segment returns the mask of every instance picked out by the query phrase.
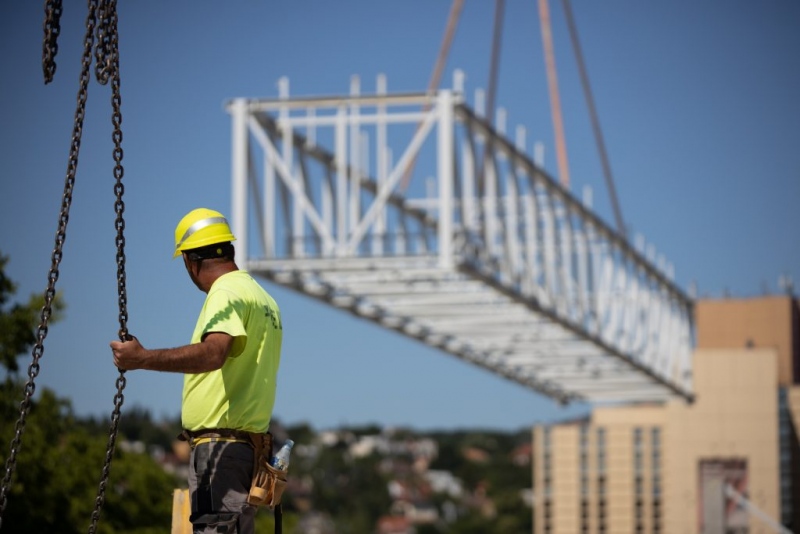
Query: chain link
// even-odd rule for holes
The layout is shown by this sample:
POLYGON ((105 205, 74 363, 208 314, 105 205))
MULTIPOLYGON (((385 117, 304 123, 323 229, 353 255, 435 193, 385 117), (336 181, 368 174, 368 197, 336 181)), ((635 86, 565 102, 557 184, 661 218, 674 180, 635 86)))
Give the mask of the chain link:
MULTIPOLYGON (((63 250, 75 182, 79 151, 86 106, 93 37, 94 13, 90 3, 90 13, 87 19, 87 29, 84 39, 84 48, 78 95, 78 102, 75 114, 64 189, 55 240, 55 246, 51 256, 51 265, 48 275, 48 284, 44 293, 45 303, 42 309, 35 343, 32 353, 32 361, 28 368, 28 380, 24 388, 24 397, 20 405, 20 415, 15 427, 15 434, 11 443, 10 452, 5 465, 5 472, 0 493, 0 528, 2 528, 2 515, 5 510, 11 479, 16 466, 16 457, 21 446, 27 416, 35 389, 35 381, 40 369, 39 363, 44 351, 44 341, 48 332, 48 325, 52 310, 52 304, 56 293, 55 288, 59 275, 59 266, 63 256, 63 250)), ((47 16, 51 17, 51 12, 48 8, 47 16)), ((52 48, 58 48, 53 41, 52 48)), ((52 62, 53 54, 48 59, 52 62)), ((48 67, 44 68, 47 76, 48 67)), ((54 65, 50 72, 55 70, 54 65)))
POLYGON ((45 5, 45 18, 43 26, 44 31, 43 52, 43 69, 45 84, 50 83, 53 79, 56 68, 55 57, 58 51, 57 39, 60 33, 60 19, 62 12, 62 0, 46 0, 45 5))
MULTIPOLYGON (((114 143, 113 158, 115 162, 114 171, 115 183, 114 187, 115 201, 116 254, 119 316, 119 340, 131 339, 127 327, 127 298, 125 264, 124 209, 125 205, 123 201, 124 187, 121 179, 124 177, 121 122, 122 124, 117 23, 116 0, 100 0, 102 17, 98 17, 96 57, 96 75, 100 84, 106 84, 110 77, 112 88, 112 118, 113 130, 112 139, 114 143)), ((124 397, 123 392, 126 384, 125 371, 120 369, 116 382, 117 392, 114 397, 114 408, 112 414, 104 464, 89 528, 89 533, 94 534, 105 498, 105 490, 109 477, 124 397)))
POLYGON ((112 73, 113 66, 112 61, 111 38, 111 24, 110 20, 111 12, 111 8, 107 4, 107 0, 99 0, 97 14, 95 53, 95 75, 98 82, 102 85, 106 85, 112 73))
MULTIPOLYGON (((72 200, 85 115, 95 30, 97 35, 95 75, 99 83, 105 85, 112 79, 112 107, 114 175, 116 247, 120 340, 130 339, 127 328, 127 300, 125 266, 125 256, 123 184, 121 110, 116 0, 92 0, 88 0, 88 8, 77 103, 70 146, 65 183, 47 286, 44 295, 45 303, 42 309, 31 363, 28 368, 28 380, 24 387, 19 419, 16 424, 0 492, 0 530, 12 479, 35 387, 35 380, 38 375, 54 299, 72 200)), ((124 397, 123 393, 126 383, 125 370, 119 370, 106 454, 89 532, 94 534, 105 497, 105 490, 109 477, 124 397)), ((46 0, 45 11, 43 54, 43 69, 46 84, 52 81, 56 67, 54 59, 58 49, 57 38, 60 32, 61 0, 46 0)))

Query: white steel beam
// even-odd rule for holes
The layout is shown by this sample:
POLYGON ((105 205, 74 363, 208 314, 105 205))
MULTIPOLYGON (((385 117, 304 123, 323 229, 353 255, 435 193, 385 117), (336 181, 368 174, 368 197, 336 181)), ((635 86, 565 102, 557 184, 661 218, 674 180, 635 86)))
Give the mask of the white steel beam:
POLYGON ((518 130, 516 143, 505 138, 505 114, 500 112, 497 128, 465 105, 459 91, 394 95, 387 93, 385 77, 380 76, 376 95, 362 95, 360 82, 353 77, 350 95, 290 99, 287 80, 281 80, 279 99, 235 100, 226 107, 233 117, 232 220, 246 260, 241 263, 252 272, 388 328, 562 402, 579 399, 594 401, 663 401, 677 395, 691 400, 692 303, 656 263, 600 219, 525 154, 524 132, 518 130), (255 254, 247 244, 247 154, 258 148, 263 152, 264 208, 255 209, 263 251, 255 254), (412 161, 433 166, 435 183, 424 198, 407 198, 397 188, 412 161), (401 127, 413 132, 407 144, 396 144, 409 136, 392 132, 401 127), (430 157, 425 145, 434 144, 435 156, 430 157), (477 169, 478 150, 485 164, 477 169), (393 164, 392 153, 401 154, 393 164))
POLYGON ((247 102, 243 99, 236 99, 231 106, 232 130, 232 158, 231 162, 232 186, 232 196, 231 227, 233 234, 237 239, 236 248, 236 260, 239 265, 243 265, 249 256, 248 249, 247 202, 248 143, 247 134, 247 102))

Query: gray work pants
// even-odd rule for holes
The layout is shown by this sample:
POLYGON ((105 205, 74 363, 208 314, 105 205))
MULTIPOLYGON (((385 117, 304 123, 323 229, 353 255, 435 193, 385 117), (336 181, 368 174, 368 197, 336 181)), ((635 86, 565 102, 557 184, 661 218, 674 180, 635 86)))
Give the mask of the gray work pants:
POLYGON ((250 490, 254 466, 253 449, 249 443, 218 441, 198 444, 192 451, 190 461, 189 488, 191 499, 191 520, 194 534, 254 534, 254 521, 256 508, 247 504, 246 500, 250 490))

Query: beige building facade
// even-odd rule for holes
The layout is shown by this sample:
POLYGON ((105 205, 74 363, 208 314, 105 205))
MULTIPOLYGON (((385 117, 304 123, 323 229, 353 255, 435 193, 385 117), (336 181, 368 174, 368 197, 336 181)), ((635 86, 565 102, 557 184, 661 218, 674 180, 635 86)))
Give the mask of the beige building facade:
POLYGON ((675 400, 665 405, 645 405, 596 407, 587 419, 533 428, 534 533, 589 533, 748 534, 781 532, 781 524, 800 527, 800 457, 797 431, 800 420, 800 387, 793 382, 797 367, 797 302, 788 298, 752 299, 758 315, 779 310, 779 329, 770 322, 737 321, 742 312, 753 313, 745 301, 720 301, 732 305, 733 311, 716 303, 698 302, 698 341, 694 359, 695 403, 675 400), (737 338, 728 342, 724 329, 735 326, 728 334, 737 338), (703 328, 711 328, 713 334, 702 334, 703 328))
POLYGON ((784 296, 766 296, 757 298, 741 299, 708 299, 697 301, 695 309, 697 348, 718 348, 769 347, 777 350, 778 364, 778 385, 788 387, 800 383, 800 317, 798 300, 784 296))

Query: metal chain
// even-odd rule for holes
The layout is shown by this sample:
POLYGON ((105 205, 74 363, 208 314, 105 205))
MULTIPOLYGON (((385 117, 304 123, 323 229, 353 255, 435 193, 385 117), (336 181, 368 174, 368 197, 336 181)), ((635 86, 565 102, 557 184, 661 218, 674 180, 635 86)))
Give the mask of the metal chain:
POLYGON ((109 17, 111 16, 110 9, 105 0, 99 0, 97 13, 96 17, 97 21, 96 30, 95 55, 95 75, 98 82, 102 85, 106 85, 112 72, 112 60, 113 62, 111 47, 110 22, 109 17))
MULTIPOLYGON (((131 339, 127 327, 127 299, 125 266, 124 207, 123 197, 124 191, 122 180, 124 174, 121 125, 122 121, 120 84, 116 0, 100 0, 98 17, 96 53, 96 75, 99 82, 105 85, 111 78, 112 92, 113 156, 115 163, 114 171, 115 183, 114 187, 115 201, 116 254, 119 316, 119 340, 131 339)), ((123 391, 126 385, 125 370, 119 369, 119 375, 116 381, 117 391, 115 395, 104 464, 89 528, 89 533, 94 534, 105 499, 105 490, 110 474, 110 468, 113 457, 122 407, 124 400, 123 391)))
MULTIPOLYGON (((0 494, 0 528, 18 452, 21 445, 27 416, 35 389, 35 380, 38 375, 54 299, 56 294, 55 287, 58 278, 75 180, 84 119, 95 29, 97 33, 95 76, 100 84, 105 85, 112 79, 112 108, 114 174, 116 246, 120 340, 130 339, 127 328, 127 299, 125 265, 124 210, 122 178, 124 174, 121 126, 122 122, 116 4, 115 0, 89 0, 79 92, 59 222, 41 317, 28 374, 29 379, 24 388, 24 398, 20 405, 20 416, 17 422, 0 494)), ((123 392, 126 384, 125 371, 121 370, 116 382, 116 391, 105 460, 89 531, 94 534, 105 498, 105 490, 109 477, 124 397, 123 392)), ((54 59, 58 49, 57 38, 60 31, 61 0, 47 0, 44 28, 45 32, 43 47, 43 70, 46 84, 52 81, 56 66, 54 59)))
MULTIPOLYGON (((24 396, 20 406, 20 415, 15 427, 15 434, 10 447, 10 452, 5 465, 5 473, 0 490, 0 528, 2 528, 2 516, 5 510, 11 481, 16 465, 16 458, 21 446, 27 417, 35 390, 35 380, 40 370, 39 362, 44 352, 44 341, 48 332, 48 325, 52 310, 52 304, 56 294, 55 288, 59 275, 59 266, 61 262, 75 181, 88 92, 95 17, 95 0, 89 0, 89 14, 87 18, 78 95, 63 195, 55 240, 55 247, 52 253, 47 287, 44 293, 45 304, 42 309, 35 344, 32 351, 32 361, 28 368, 28 380, 24 388, 24 396)), ((52 62, 54 53, 49 56, 46 52, 43 59, 46 84, 48 72, 52 75, 56 67, 48 68, 47 61, 52 62)), ((56 49, 55 40, 49 42, 46 36, 45 48, 56 49)), ((54 8, 60 13, 60 2, 53 2, 59 4, 54 8)), ((48 8, 47 17, 51 17, 51 12, 48 8)), ((51 27, 59 27, 56 21, 51 27)))
POLYGON ((60 33, 60 19, 62 12, 62 0, 46 0, 45 5, 45 18, 43 26, 44 31, 43 54, 43 71, 46 84, 51 82, 54 76, 56 68, 55 57, 58 51, 57 39, 60 33))

